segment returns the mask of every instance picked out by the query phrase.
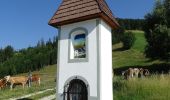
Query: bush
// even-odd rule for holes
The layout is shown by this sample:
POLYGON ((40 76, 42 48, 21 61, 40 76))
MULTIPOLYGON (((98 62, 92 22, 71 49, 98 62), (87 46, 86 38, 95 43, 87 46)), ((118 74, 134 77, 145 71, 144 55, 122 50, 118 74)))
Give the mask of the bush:
POLYGON ((145 17, 145 36, 148 44, 147 45, 145 51, 146 57, 153 58, 151 59, 156 59, 169 60, 170 54, 170 18, 169 20, 170 13, 170 9, 169 11, 170 5, 170 0, 157 0, 154 8, 152 12, 147 14, 145 17))
POLYGON ((128 31, 129 32, 125 32, 123 38, 122 36, 122 40, 121 40, 123 44, 123 49, 127 49, 126 50, 131 48, 133 45, 136 39, 134 34, 132 32, 128 31))
POLYGON ((125 30, 123 27, 119 27, 118 29, 112 31, 112 44, 115 44, 121 42, 122 38, 124 34, 125 30))
POLYGON ((168 26, 165 25, 157 25, 154 29, 154 30, 150 32, 150 37, 147 38, 148 42, 148 44, 145 50, 145 53, 147 57, 157 58, 159 57, 163 58, 167 58, 168 56, 169 51, 170 53, 170 43, 169 45, 170 39, 170 29, 166 27, 168 26))

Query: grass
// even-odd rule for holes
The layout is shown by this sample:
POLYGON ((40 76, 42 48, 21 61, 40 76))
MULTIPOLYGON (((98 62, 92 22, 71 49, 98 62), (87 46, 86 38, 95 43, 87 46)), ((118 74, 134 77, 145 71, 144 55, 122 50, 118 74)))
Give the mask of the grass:
POLYGON ((114 88, 114 100, 170 100, 170 96, 169 94, 170 88, 169 83, 170 85, 170 75, 164 75, 164 77, 162 77, 159 75, 152 75, 151 77, 147 78, 139 79, 123 80, 119 77, 115 77, 114 80, 113 84, 114 88))
POLYGON ((120 43, 113 45, 113 52, 112 57, 113 55, 113 68, 116 69, 114 68, 119 68, 127 66, 149 66, 155 64, 165 63, 164 61, 156 60, 151 61, 151 60, 145 57, 144 52, 145 47, 147 43, 146 44, 146 40, 144 36, 144 32, 143 31, 131 30, 133 33, 134 35, 135 33, 136 40, 132 48, 131 49, 122 51, 123 50, 118 50, 116 49, 122 48, 122 43, 120 43))
MULTIPOLYGON (((133 49, 129 49, 131 50, 121 51, 114 51, 113 54, 113 68, 118 68, 126 66, 135 66, 140 64, 141 65, 146 65, 146 63, 148 59, 146 59, 143 53, 133 49)), ((119 47, 121 48, 121 44, 116 44, 118 45, 114 45, 112 46, 119 47)))
MULTIPOLYGON (((114 100, 170 100, 170 94, 169 96, 170 90, 170 74, 166 74, 162 75, 158 74, 152 74, 151 77, 140 79, 123 80, 121 76, 117 76, 121 74, 119 73, 113 77, 113 86, 114 96, 114 100)), ((143 54, 146 45, 146 41, 144 37, 144 32, 142 31, 138 31, 130 30, 134 33, 132 34, 135 34, 136 40, 132 48, 131 49, 122 51, 120 48, 122 47, 122 43, 117 44, 113 45, 113 65, 114 73, 119 70, 120 72, 130 67, 142 67, 151 68, 155 70, 159 70, 161 68, 165 67, 169 67, 170 63, 170 62, 166 62, 158 60, 151 60, 145 57, 144 52, 143 54), (163 65, 164 66, 159 66, 159 65, 163 65)))
POLYGON ((115 50, 119 48, 122 48, 122 43, 117 44, 113 45, 113 63, 113 68, 118 68, 126 66, 135 66, 140 64, 141 65, 146 65, 146 63, 148 59, 146 59, 144 54, 143 54, 145 46, 146 46, 146 41, 144 36, 144 32, 142 31, 133 31, 132 31, 134 35, 135 33, 136 40, 132 48, 129 50, 121 51, 123 50, 115 51, 114 50, 115 50))
POLYGON ((144 52, 145 48, 145 47, 147 44, 144 34, 144 32, 142 31, 131 31, 135 34, 136 40, 133 47, 131 48, 133 49, 141 52, 142 54, 144 52))
MULTIPOLYGON (((42 69, 39 71, 32 72, 33 74, 37 73, 40 74, 41 80, 41 84, 39 87, 38 85, 34 83, 32 87, 31 88, 25 87, 25 89, 24 89, 20 86, 17 87, 12 90, 9 89, 9 88, 1 90, 0 93, 0 100, 8 99, 11 98, 18 97, 28 94, 33 93, 47 89, 51 88, 55 88, 56 82, 55 84, 54 80, 56 76, 56 65, 51 65, 53 66, 47 66, 42 69)), ((20 75, 26 76, 29 74, 27 73, 23 73, 25 74, 20 74, 16 76, 22 76, 20 75)))
POLYGON ((33 96, 32 96, 27 99, 37 100, 44 97, 55 94, 56 92, 55 88, 54 90, 43 93, 33 96))

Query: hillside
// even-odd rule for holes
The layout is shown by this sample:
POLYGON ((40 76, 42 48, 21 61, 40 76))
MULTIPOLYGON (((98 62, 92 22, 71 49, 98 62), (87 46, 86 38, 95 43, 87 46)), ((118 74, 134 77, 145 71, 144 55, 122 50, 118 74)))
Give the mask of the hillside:
POLYGON ((134 46, 129 50, 121 51, 122 44, 121 43, 114 45, 113 46, 113 64, 114 74, 113 82, 114 100, 170 100, 169 92, 170 88, 170 84, 169 86, 170 80, 170 74, 168 74, 170 69, 170 62, 168 62, 157 60, 151 60, 147 58, 145 58, 144 51, 146 45, 146 41, 144 37, 144 32, 140 31, 132 31, 134 35, 135 33, 136 40, 134 46), (135 78, 128 80, 124 80, 121 76, 121 72, 129 68, 129 67, 133 67, 131 68, 137 67, 148 68, 151 73, 151 76, 144 78, 135 78))
POLYGON ((146 44, 146 41, 144 36, 144 32, 142 31, 137 31, 132 30, 133 34, 135 34, 136 40, 132 48, 128 50, 123 50, 123 52, 120 48, 122 47, 122 45, 121 43, 113 45, 113 68, 115 72, 115 74, 120 74, 121 71, 126 69, 130 67, 141 67, 150 69, 153 73, 158 72, 156 71, 160 72, 165 71, 166 73, 167 69, 170 69, 169 63, 164 61, 156 60, 152 60, 145 57, 144 52, 146 44))

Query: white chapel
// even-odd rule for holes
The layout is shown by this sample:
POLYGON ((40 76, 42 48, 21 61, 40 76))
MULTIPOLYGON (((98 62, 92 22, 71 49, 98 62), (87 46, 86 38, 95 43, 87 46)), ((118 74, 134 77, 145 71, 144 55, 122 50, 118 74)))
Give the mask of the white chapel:
POLYGON ((61 4, 56 12, 49 22, 49 26, 50 25, 58 29, 58 53, 57 76, 57 100, 113 100, 112 74, 112 44, 111 33, 112 29, 116 29, 119 25, 115 19, 105 0, 62 0, 61 4))

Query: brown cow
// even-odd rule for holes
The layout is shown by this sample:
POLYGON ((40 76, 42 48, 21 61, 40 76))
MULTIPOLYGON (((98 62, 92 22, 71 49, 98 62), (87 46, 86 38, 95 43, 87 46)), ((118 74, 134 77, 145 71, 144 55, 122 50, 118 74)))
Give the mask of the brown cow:
POLYGON ((33 74, 31 78, 31 82, 36 82, 39 86, 40 84, 40 76, 37 74, 33 74))
POLYGON ((4 78, 2 79, 0 79, 0 90, 5 87, 7 82, 6 81, 4 78))
POLYGON ((4 77, 7 82, 10 83, 10 88, 12 91, 14 83, 16 85, 20 85, 20 83, 23 87, 23 89, 26 84, 28 80, 28 78, 24 76, 13 77, 9 76, 6 76, 4 77))
POLYGON ((133 74, 134 72, 133 68, 129 68, 129 69, 122 72, 122 76, 124 76, 124 79, 128 79, 133 78, 133 74))

